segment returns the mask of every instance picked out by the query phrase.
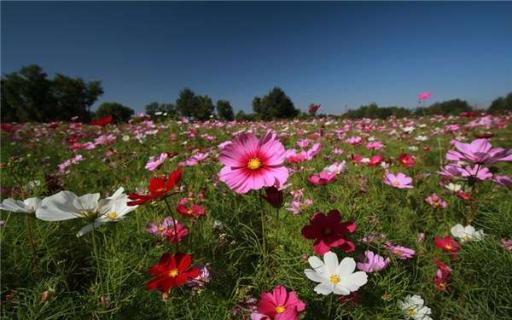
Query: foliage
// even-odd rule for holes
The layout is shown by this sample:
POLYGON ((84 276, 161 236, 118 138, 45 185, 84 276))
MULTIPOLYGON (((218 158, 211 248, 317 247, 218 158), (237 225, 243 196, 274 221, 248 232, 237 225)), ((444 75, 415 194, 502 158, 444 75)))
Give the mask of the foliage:
POLYGON ((299 114, 299 110, 295 108, 293 103, 290 98, 286 95, 282 89, 275 86, 266 96, 262 97, 255 97, 252 102, 253 110, 259 117, 260 119, 265 120, 277 119, 292 118, 299 114))
POLYGON ((498 98, 493 101, 488 109, 489 112, 494 114, 499 113, 507 112, 508 111, 512 111, 512 92, 505 97, 500 97, 498 98))
POLYGON ((229 101, 225 100, 218 100, 217 103, 216 108, 217 114, 219 118, 225 120, 230 121, 234 120, 235 116, 234 115, 233 109, 229 101))
POLYGON ((342 118, 355 119, 365 118, 376 119, 386 119, 392 116, 399 118, 409 116, 413 113, 408 109, 394 106, 392 107, 380 107, 375 103, 370 103, 372 104, 360 106, 357 110, 350 110, 346 112, 342 115, 342 118))
POLYGON ((98 108, 95 113, 95 116, 98 118, 104 117, 110 115, 112 116, 114 122, 119 123, 128 121, 134 113, 133 109, 116 102, 103 102, 98 108))
POLYGON ((170 103, 164 103, 152 102, 145 106, 145 112, 150 115, 154 117, 155 113, 159 112, 162 114, 167 113, 167 116, 171 117, 175 117, 177 113, 176 112, 176 108, 174 104, 170 103))
POLYGON ((176 109, 178 113, 182 116, 188 117, 192 117, 198 120, 208 120, 212 115, 215 107, 211 99, 207 96, 197 96, 193 91, 188 88, 186 88, 181 91, 177 100, 176 101, 176 109))
POLYGON ((414 112, 418 115, 434 115, 438 114, 443 115, 458 115, 464 112, 468 112, 473 110, 471 106, 469 105, 467 101, 459 99, 453 99, 446 101, 435 103, 425 108, 419 108, 414 112))
POLYGON ((3 122, 23 122, 32 121, 43 122, 57 120, 70 120, 74 115, 85 121, 89 121, 90 113, 90 107, 103 92, 100 82, 96 81, 86 82, 80 78, 73 78, 57 73, 53 79, 49 79, 46 73, 38 65, 30 65, 21 68, 20 71, 7 74, 2 77, 1 84, 1 116, 3 122))

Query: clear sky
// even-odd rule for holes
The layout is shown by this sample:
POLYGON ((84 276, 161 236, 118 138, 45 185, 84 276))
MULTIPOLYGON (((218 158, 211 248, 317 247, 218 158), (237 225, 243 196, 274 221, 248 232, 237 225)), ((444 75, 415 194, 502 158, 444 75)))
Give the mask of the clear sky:
POLYGON ((105 93, 97 102, 118 101, 140 111, 149 101, 174 102, 181 88, 188 86, 198 94, 206 94, 215 99, 229 99, 236 110, 250 110, 253 96, 265 94, 274 86, 281 87, 303 111, 310 102, 320 103, 325 113, 341 113, 346 109, 373 102, 383 105, 417 106, 416 93, 425 90, 432 91, 434 101, 459 97, 484 107, 496 97, 512 91, 512 2, 449 3, 435 2, 322 2, 239 3, 119 2, 104 3, 98 2, 14 3, 1 1, 1 60, 2 74, 17 70, 23 65, 38 63, 50 74, 57 72, 90 80, 101 80, 105 93))

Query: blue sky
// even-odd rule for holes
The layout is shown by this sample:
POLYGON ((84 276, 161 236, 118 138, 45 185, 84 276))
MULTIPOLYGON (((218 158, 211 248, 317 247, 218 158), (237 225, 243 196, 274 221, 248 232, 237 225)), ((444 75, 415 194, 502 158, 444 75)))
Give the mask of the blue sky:
POLYGON ((1 57, 2 73, 16 71, 23 65, 38 63, 50 74, 57 72, 90 80, 101 80, 105 93, 98 101, 119 101, 139 111, 150 101, 170 102, 175 100, 181 88, 189 87, 199 94, 206 94, 215 99, 229 99, 236 110, 250 110, 253 97, 265 94, 274 86, 281 87, 303 111, 310 102, 320 103, 325 113, 341 113, 346 109, 373 102, 383 105, 417 106, 416 93, 425 90, 433 91, 432 102, 459 97, 484 107, 496 97, 512 91, 512 2, 489 3, 395 2, 249 3, 105 2, 14 3, 1 1, 1 57))

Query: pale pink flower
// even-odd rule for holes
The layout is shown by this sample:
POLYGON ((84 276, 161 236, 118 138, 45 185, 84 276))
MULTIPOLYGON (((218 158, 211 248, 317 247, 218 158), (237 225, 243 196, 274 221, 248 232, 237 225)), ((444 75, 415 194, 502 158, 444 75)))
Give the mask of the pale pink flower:
POLYGON ((400 189, 408 189, 413 188, 412 183, 412 178, 411 178, 400 172, 395 175, 391 173, 386 173, 385 176, 384 183, 393 187, 400 189))
POLYGON ((161 153, 159 156, 155 156, 153 157, 146 163, 145 168, 146 169, 150 171, 154 171, 158 169, 165 161, 168 157, 168 154, 164 152, 165 153, 161 153))
POLYGON ((388 250, 395 256, 399 259, 404 260, 413 258, 415 256, 415 252, 413 249, 405 247, 399 245, 395 245, 390 242, 385 242, 384 247, 388 250))
POLYGON ((390 263, 390 259, 389 258, 385 258, 369 250, 368 250, 363 254, 365 255, 363 260, 362 261, 357 263, 357 268, 362 271, 369 273, 377 272, 382 270, 386 268, 389 264, 390 263))
POLYGON ((434 193, 425 198, 425 200, 431 207, 436 208, 446 208, 448 204, 446 201, 436 194, 434 193))
POLYGON ((508 162, 512 161, 512 149, 497 148, 493 148, 488 139, 477 139, 469 143, 464 143, 457 141, 454 142, 454 146, 457 150, 449 150, 445 158, 450 161, 467 161, 479 164, 493 164, 499 162, 508 162))
POLYGON ((421 102, 427 101, 427 100, 431 98, 432 94, 432 93, 428 91, 423 91, 425 92, 420 92, 417 96, 418 100, 421 102))

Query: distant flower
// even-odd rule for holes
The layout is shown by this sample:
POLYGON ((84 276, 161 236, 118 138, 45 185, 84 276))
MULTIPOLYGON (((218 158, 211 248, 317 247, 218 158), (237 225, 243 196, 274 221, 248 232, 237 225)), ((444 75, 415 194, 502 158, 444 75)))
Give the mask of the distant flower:
POLYGON ((312 269, 306 269, 305 274, 307 278, 315 282, 319 283, 314 289, 316 293, 323 295, 328 295, 332 293, 339 295, 347 295, 358 290, 359 288, 367 283, 367 274, 362 271, 354 272, 356 268, 356 263, 353 258, 345 257, 339 264, 338 259, 335 253, 329 251, 323 255, 323 261, 319 258, 315 256, 310 256, 308 260, 312 269))
POLYGON ((264 187, 268 187, 276 185, 285 185, 289 175, 288 169, 284 166, 285 154, 285 149, 274 133, 269 131, 260 140, 252 133, 241 134, 235 137, 231 143, 222 149, 219 159, 224 165, 219 175, 221 181, 225 182, 233 191, 243 194, 251 190, 258 190, 264 187))
POLYGON ((461 248, 459 243, 449 236, 445 236, 444 238, 436 237, 434 239, 434 243, 436 247, 450 254, 451 257, 454 258, 456 257, 461 248))
POLYGON ((294 320, 298 319, 299 314, 304 311, 306 306, 304 302, 299 299, 297 293, 294 291, 288 292, 282 285, 274 287, 273 292, 266 292, 262 293, 259 301, 258 302, 256 311, 251 314, 251 320, 294 320))
POLYGON ((323 171, 318 174, 311 175, 308 179, 308 181, 312 184, 316 186, 323 185, 325 185, 333 182, 336 181, 336 174, 335 172, 327 171, 323 171))
POLYGON ((158 169, 164 162, 168 157, 168 154, 164 152, 157 156, 153 157, 146 163, 145 168, 150 171, 154 171, 158 169))
POLYGON ((472 226, 471 225, 463 226, 460 224, 458 224, 453 227, 450 229, 452 235, 456 238, 462 243, 469 241, 476 240, 480 240, 483 238, 484 234, 483 230, 480 230, 476 231, 476 229, 472 226))
POLYGON ((5 211, 14 212, 18 212, 29 213, 34 214, 41 205, 42 200, 36 197, 32 197, 34 198, 29 198, 22 201, 20 200, 15 200, 11 198, 4 199, 0 205, 0 209, 5 211))
POLYGON ((416 158, 412 155, 404 153, 403 153, 399 156, 399 160, 402 165, 408 168, 414 167, 416 163, 416 158))
POLYGON ((446 201, 436 194, 434 193, 425 198, 425 200, 431 207, 436 208, 446 208, 448 204, 447 203, 446 201))
POLYGON ((420 320, 433 320, 429 315, 431 314, 431 309, 424 305, 424 300, 418 295, 407 295, 406 298, 398 303, 399 306, 404 313, 407 319, 420 320))
POLYGON ((512 252, 512 239, 501 239, 501 246, 505 249, 512 252))
POLYGON ((182 241, 188 234, 188 229, 182 224, 178 221, 173 219, 172 217, 165 217, 161 223, 152 223, 148 224, 146 230, 151 234, 159 238, 164 239, 172 243, 177 243, 182 241))
POLYGON ((139 205, 148 202, 156 200, 161 199, 167 196, 172 189, 180 182, 182 174, 182 169, 177 169, 170 173, 168 177, 154 177, 150 178, 148 188, 149 193, 144 195, 135 193, 133 193, 128 196, 131 201, 127 205, 139 205))
POLYGON ((327 252, 332 248, 339 248, 345 252, 351 252, 355 250, 355 244, 348 238, 348 234, 356 232, 356 224, 350 221, 342 222, 339 210, 332 210, 326 215, 319 212, 312 217, 309 225, 303 227, 302 232, 303 236, 307 239, 314 239, 314 251, 318 254, 323 254, 327 252))
POLYGON ((422 142, 427 141, 428 139, 428 137, 423 135, 420 135, 416 137, 415 140, 422 142))
POLYGON ((97 119, 95 119, 91 120, 90 124, 93 125, 100 126, 102 127, 107 125, 111 123, 112 123, 113 117, 110 115, 97 119))
POLYGON ((375 155, 371 157, 368 162, 368 166, 373 167, 377 166, 381 164, 383 160, 384 159, 382 155, 375 155))
POLYGON ((189 202, 189 198, 183 198, 178 201, 176 208, 176 209, 178 213, 184 216, 198 218, 205 215, 207 210, 203 207, 199 205, 195 204, 190 204, 189 202))
POLYGON ((365 254, 364 259, 360 262, 357 263, 357 268, 362 271, 369 273, 377 272, 382 270, 386 268, 389 264, 390 263, 390 259, 389 258, 385 258, 369 250, 368 250, 363 254, 365 254))
POLYGON ((301 211, 309 207, 314 203, 311 199, 304 199, 303 189, 299 189, 301 190, 291 191, 290 194, 291 194, 293 198, 291 202, 289 207, 286 209, 296 215, 301 213, 301 211))
POLYGON ((431 98, 432 94, 432 93, 428 91, 423 91, 425 92, 420 92, 417 96, 418 100, 421 102, 423 102, 431 98))
POLYGON ((437 266, 437 270, 434 279, 434 283, 437 290, 442 291, 446 291, 447 285, 448 282, 451 275, 452 270, 449 266, 438 259, 435 259, 434 262, 437 266))
POLYGON ((458 192, 462 190, 462 186, 460 184, 448 183, 449 184, 445 185, 445 188, 452 192, 458 192))
POLYGON ((415 254, 415 250, 402 246, 393 244, 390 242, 386 242, 384 245, 385 248, 396 257, 399 259, 404 260, 410 259, 414 258, 415 254))
POLYGON ((354 136, 356 137, 351 137, 346 139, 345 142, 352 145, 356 145, 362 143, 362 138, 358 136, 354 136))
POLYGON ((384 146, 385 145, 381 143, 383 142, 377 141, 372 141, 374 142, 369 142, 366 146, 367 149, 370 150, 379 150, 383 148, 384 146))
POLYGON ((397 175, 390 173, 386 173, 385 176, 384 183, 393 187, 400 189, 409 189, 414 187, 411 184, 413 179, 400 172, 396 174, 397 175))
POLYGON ((182 165, 192 167, 190 166, 194 166, 205 160, 209 155, 208 151, 207 153, 197 153, 183 162, 182 165))
POLYGON ((265 188, 265 195, 262 195, 262 198, 275 208, 281 208, 283 205, 284 198, 283 191, 273 186, 265 188))
POLYGON ((188 281, 194 279, 200 274, 200 269, 196 267, 191 267, 192 260, 192 256, 188 254, 178 253, 173 255, 169 253, 165 253, 161 258, 158 264, 153 265, 149 270, 150 275, 153 277, 146 285, 147 290, 158 290, 163 293, 168 293, 170 289, 183 286, 188 281))

